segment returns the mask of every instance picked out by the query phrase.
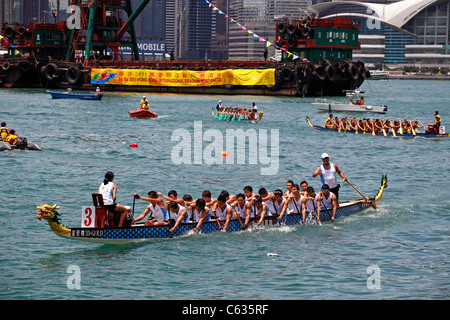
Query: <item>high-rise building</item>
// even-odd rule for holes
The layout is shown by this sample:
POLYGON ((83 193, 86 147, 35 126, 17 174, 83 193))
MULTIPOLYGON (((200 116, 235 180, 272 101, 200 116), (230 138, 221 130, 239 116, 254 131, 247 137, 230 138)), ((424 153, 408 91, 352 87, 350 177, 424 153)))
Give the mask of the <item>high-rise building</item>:
MULTIPOLYGON (((308 0, 277 1, 271 0, 230 0, 229 16, 231 17, 247 28, 263 38, 273 42, 276 33, 275 28, 276 22, 287 21, 305 16, 307 6, 312 2, 308 0)), ((263 59, 265 46, 265 43, 260 43, 257 39, 250 36, 234 23, 229 23, 229 59, 241 59, 245 60, 254 59, 263 59)), ((268 53, 272 57, 275 53, 275 48, 271 46, 268 53)))
MULTIPOLYGON (((166 7, 166 1, 162 0, 151 0, 136 19, 134 22, 135 32, 136 30, 136 36, 138 40, 165 40, 166 24, 165 17, 166 7)), ((132 0, 131 4, 134 10, 141 1, 142 0, 132 0)))
POLYGON ((13 23, 17 22, 22 24, 26 24, 36 22, 54 22, 55 17, 54 14, 56 14, 56 19, 60 20, 63 19, 67 19, 67 8, 69 1, 67 0, 0 0, 0 25, 4 22, 13 23))

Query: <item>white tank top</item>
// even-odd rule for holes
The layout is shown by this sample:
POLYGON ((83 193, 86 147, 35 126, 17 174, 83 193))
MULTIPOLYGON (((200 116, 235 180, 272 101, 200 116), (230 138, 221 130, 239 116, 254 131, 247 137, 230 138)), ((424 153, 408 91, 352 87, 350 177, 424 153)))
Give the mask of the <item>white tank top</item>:
MULTIPOLYGON (((178 212, 175 213, 175 219, 178 220, 179 216, 180 216, 183 209, 187 209, 179 204, 178 205, 178 212)), ((189 222, 189 217, 187 213, 184 218, 184 219, 180 222, 185 223, 189 222)))
POLYGON ((151 202, 150 204, 150 210, 152 211, 154 219, 154 221, 167 221, 167 211, 158 205, 153 205, 151 202))
POLYGON ((306 201, 306 205, 307 209, 306 207, 307 212, 315 212, 317 208, 317 201, 318 195, 317 193, 314 200, 310 200, 306 201))
POLYGON ((275 214, 275 212, 274 203, 270 200, 265 200, 267 201, 263 201, 266 203, 267 207, 267 211, 271 213, 271 214, 275 214))
POLYGON ((279 203, 275 200, 273 203, 273 205, 274 209, 275 209, 273 213, 279 215, 280 215, 284 205, 285 201, 284 197, 283 199, 282 197, 281 203, 279 203))
POLYGON ((229 204, 226 204, 226 208, 223 210, 218 206, 217 206, 215 214, 219 220, 225 220, 226 218, 226 211, 230 208, 231 208, 229 204))
POLYGON ((237 215, 238 213, 240 218, 246 218, 246 206, 248 202, 249 201, 245 201, 244 206, 242 207, 243 208, 239 207, 239 204, 235 204, 237 205, 234 207, 235 214, 236 213, 237 215))
POLYGON ((322 207, 324 204, 324 209, 329 209, 333 208, 332 199, 333 192, 332 194, 331 191, 327 200, 323 194, 322 195, 322 203, 323 201, 322 207))
MULTIPOLYGON (((195 222, 198 222, 200 219, 205 210, 208 210, 208 213, 209 211, 206 206, 200 213, 196 208, 193 211, 193 217, 195 222)), ((208 214, 207 217, 203 220, 205 221, 209 221, 211 220, 210 216, 209 212, 208 214)))
POLYGON ((292 209, 292 213, 301 213, 302 211, 302 200, 303 196, 301 195, 298 201, 295 198, 295 197, 289 202, 288 207, 291 211, 292 209))
POLYGON ((104 183, 101 184, 100 189, 100 193, 102 194, 103 200, 104 205, 110 205, 114 204, 113 195, 113 186, 114 186, 113 182, 107 182, 109 183, 105 185, 104 183))
MULTIPOLYGON (((259 208, 254 205, 252 205, 252 215, 251 217, 255 216, 253 215, 261 216, 263 207, 262 204, 259 208)), ((267 207, 265 216, 270 216, 271 214, 268 207, 267 207)))
POLYGON ((329 163, 330 165, 330 169, 328 170, 325 169, 324 165, 321 165, 321 169, 322 171, 320 175, 320 177, 322 184, 326 184, 331 188, 333 188, 337 186, 336 175, 336 171, 334 165, 335 164, 329 163))

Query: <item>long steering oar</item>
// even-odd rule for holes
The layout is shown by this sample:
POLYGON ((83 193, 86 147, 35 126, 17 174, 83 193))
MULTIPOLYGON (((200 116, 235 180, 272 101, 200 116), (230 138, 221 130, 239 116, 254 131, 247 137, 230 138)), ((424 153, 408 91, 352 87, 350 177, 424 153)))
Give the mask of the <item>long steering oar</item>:
POLYGON ((357 193, 363 197, 366 202, 370 202, 372 207, 375 209, 377 209, 377 208, 376 204, 372 201, 366 196, 363 194, 355 187, 346 179, 346 181, 357 193))

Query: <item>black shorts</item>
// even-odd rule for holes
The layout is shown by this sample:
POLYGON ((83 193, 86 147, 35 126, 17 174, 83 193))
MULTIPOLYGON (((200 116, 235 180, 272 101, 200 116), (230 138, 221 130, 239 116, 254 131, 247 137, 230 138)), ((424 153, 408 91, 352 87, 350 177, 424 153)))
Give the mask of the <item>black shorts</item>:
POLYGON ((107 210, 111 212, 114 212, 115 208, 116 210, 117 204, 113 203, 115 204, 109 205, 104 205, 105 210, 107 210))
POLYGON ((336 195, 337 200, 339 197, 339 192, 340 186, 338 183, 337 186, 333 188, 330 188, 330 192, 331 192, 336 195))

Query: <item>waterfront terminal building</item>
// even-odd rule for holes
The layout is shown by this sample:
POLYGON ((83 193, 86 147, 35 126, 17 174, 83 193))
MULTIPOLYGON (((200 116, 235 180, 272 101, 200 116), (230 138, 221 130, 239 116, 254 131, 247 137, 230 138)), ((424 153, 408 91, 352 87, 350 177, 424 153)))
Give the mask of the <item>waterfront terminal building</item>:
POLYGON ((361 60, 367 63, 384 63, 390 65, 413 65, 423 67, 439 66, 444 67, 450 67, 450 0, 400 0, 394 1, 384 0, 360 2, 356 1, 329 1, 313 0, 313 4, 308 7, 309 11, 316 13, 319 17, 348 16, 359 25, 360 33, 361 50, 353 52, 353 58, 361 60))

